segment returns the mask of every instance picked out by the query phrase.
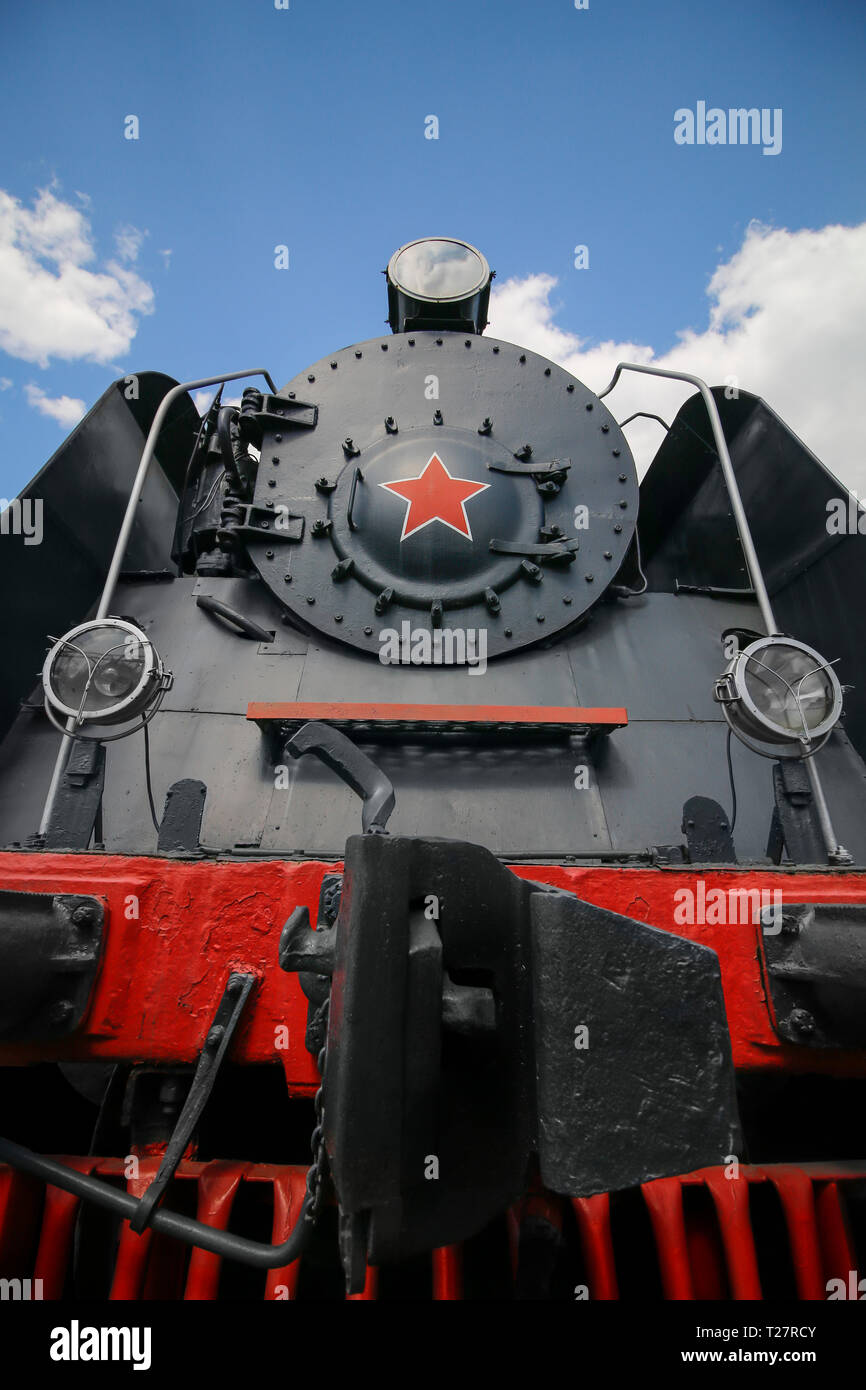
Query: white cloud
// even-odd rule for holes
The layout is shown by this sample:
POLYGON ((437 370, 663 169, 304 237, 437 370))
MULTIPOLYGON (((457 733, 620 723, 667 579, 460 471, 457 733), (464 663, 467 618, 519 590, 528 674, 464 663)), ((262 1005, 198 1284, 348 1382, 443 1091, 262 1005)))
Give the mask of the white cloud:
POLYGON ((12 388, 14 383, 10 378, 3 376, 5 377, 0 377, 0 391, 5 391, 12 388))
POLYGON ((170 268, 171 257, 173 253, 172 249, 167 249, 159 250, 159 255, 163 257, 165 270, 168 271, 170 268))
MULTIPOLYGON (((866 223, 852 227, 834 225, 815 230, 790 231, 751 224, 738 251, 715 269, 706 288, 710 307, 706 329, 681 329, 675 347, 659 356, 650 345, 609 341, 593 344, 556 324, 555 278, 542 274, 504 282, 491 295, 490 334, 532 349, 557 362, 598 392, 607 386, 620 360, 691 372, 718 386, 733 376, 741 389, 760 395, 833 473, 861 495, 866 493, 866 463, 854 414, 866 372, 866 223)), ((607 402, 619 420, 642 408, 670 420, 693 389, 682 384, 625 373, 607 402)), ((660 425, 638 420, 626 430, 642 475, 664 435, 660 425)))
MULTIPOLYGON (((153 312, 153 289, 125 264, 109 260, 101 271, 85 268, 96 260, 91 228, 84 211, 59 199, 49 187, 40 191, 31 210, 0 189, 0 347, 11 355, 46 367, 52 357, 106 363, 126 353, 137 331, 139 316, 153 312)), ((142 234, 131 228, 123 228, 119 234, 119 253, 128 256, 142 234)))
MULTIPOLYGON (((192 392, 192 400, 201 417, 205 416, 213 401, 216 394, 216 388, 211 388, 192 392)), ((228 396, 224 394, 221 401, 221 405, 226 406, 240 407, 241 401, 241 396, 228 396)))
POLYGON ((41 413, 54 419, 63 427, 70 428, 79 422, 86 412, 85 401, 64 395, 54 398, 48 397, 44 391, 35 384, 29 383, 24 388, 28 403, 41 413))
POLYGON ((121 261, 133 262, 137 260, 142 245, 148 233, 137 228, 130 224, 124 224, 118 228, 115 234, 115 244, 117 254, 121 261))

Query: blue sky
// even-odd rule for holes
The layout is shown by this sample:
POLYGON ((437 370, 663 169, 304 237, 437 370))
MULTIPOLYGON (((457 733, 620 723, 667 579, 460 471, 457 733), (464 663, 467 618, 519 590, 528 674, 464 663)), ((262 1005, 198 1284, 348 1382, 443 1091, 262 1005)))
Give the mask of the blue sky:
MULTIPOLYGON (((386 331, 383 267, 399 243, 431 232, 462 236, 480 246, 503 281, 548 275, 548 319, 586 348, 606 342, 649 344, 657 355, 671 351, 683 331, 707 329, 709 277, 739 252, 752 220, 791 232, 866 222, 864 179, 866 8, 855 0, 593 0, 580 12, 571 0, 435 0, 292 0, 289 10, 276 10, 272 0, 157 0, 131 5, 93 1, 14 5, 7 0, 0 21, 5 70, 0 99, 0 190, 29 210, 40 188, 78 213, 93 255, 79 264, 94 275, 120 264, 127 314, 121 351, 91 345, 89 361, 66 338, 60 353, 28 340, 27 301, 0 285, 0 414, 5 446, 0 461, 0 496, 12 496, 53 452, 68 430, 37 404, 66 396, 90 406, 119 372, 156 368, 182 379, 263 362, 281 383, 330 349, 386 331), (759 147, 680 147, 673 142, 674 111, 703 99, 710 105, 783 109, 782 153, 765 157, 759 147), (118 262, 114 237, 123 228, 145 232, 118 262), (574 270, 573 247, 589 246, 590 269, 574 270), (289 245, 290 270, 273 268, 277 244, 289 245), (124 140, 124 117, 138 115, 140 139, 124 140), (423 138, 428 114, 439 118, 439 140, 423 138), (152 288, 152 313, 139 309, 152 288)), ((56 241, 49 257, 30 256, 49 276, 58 273, 56 241)))

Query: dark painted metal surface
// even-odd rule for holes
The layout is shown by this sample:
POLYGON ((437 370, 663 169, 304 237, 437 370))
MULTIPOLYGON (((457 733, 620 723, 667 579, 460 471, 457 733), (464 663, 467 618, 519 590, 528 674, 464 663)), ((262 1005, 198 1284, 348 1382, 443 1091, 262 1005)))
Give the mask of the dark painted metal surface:
POLYGON ((761 940, 775 1028, 785 1041, 811 1047, 865 1046, 866 1040, 866 913, 860 903, 785 903, 783 910, 765 909, 761 940))
POLYGON ((45 834, 44 845, 50 849, 85 849, 89 846, 99 819, 104 788, 106 755, 104 746, 92 740, 76 739, 73 743, 61 782, 53 813, 45 834))
POLYGON ((104 910, 102 901, 94 896, 5 891, 0 889, 0 1036, 5 1041, 54 1040, 75 1031, 85 1013, 96 976, 102 947, 104 910))
POLYGON ((207 793, 206 784, 197 779, 181 779, 170 786, 166 795, 164 810, 159 828, 157 851, 161 854, 194 854, 199 852, 201 827, 207 793))
POLYGON ((733 1071, 718 959, 712 951, 564 894, 533 898, 533 998, 538 1078, 539 1152, 543 1182, 555 1191, 583 1196, 717 1163, 742 1152, 733 1071))
POLYGON ((683 807, 683 831, 685 835, 690 859, 693 863, 708 864, 736 863, 737 859, 727 814, 718 803, 709 797, 690 797, 683 807))

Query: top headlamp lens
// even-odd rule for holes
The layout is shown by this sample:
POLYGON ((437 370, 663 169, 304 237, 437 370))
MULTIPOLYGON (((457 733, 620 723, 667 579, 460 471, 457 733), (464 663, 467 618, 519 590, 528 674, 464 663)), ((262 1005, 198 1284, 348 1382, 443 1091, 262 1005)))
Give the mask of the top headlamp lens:
POLYGON ((485 285, 489 277, 489 271, 483 257, 468 244, 444 238, 430 238, 410 244, 400 250, 393 259, 390 270, 391 278, 407 295, 424 300, 459 300, 475 293, 485 285))

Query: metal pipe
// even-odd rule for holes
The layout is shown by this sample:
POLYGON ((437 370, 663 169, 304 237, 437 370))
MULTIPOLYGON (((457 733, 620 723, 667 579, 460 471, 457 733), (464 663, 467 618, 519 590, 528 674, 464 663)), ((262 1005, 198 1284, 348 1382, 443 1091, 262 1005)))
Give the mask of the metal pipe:
POLYGON ((703 380, 691 374, 630 363, 619 363, 616 368, 613 378, 608 387, 599 394, 599 400, 611 392, 616 385, 622 371, 627 370, 686 382, 694 386, 700 391, 708 412, 716 446, 739 535, 756 598, 768 635, 778 635, 778 630, 736 478, 724 435, 717 407, 709 388, 703 380))
MULTIPOLYGON (((301 1256, 312 1236, 314 1228, 312 1198, 307 1192, 299 1209, 296 1221, 287 1239, 279 1245, 260 1242, 216 1228, 165 1208, 159 1208, 150 1215, 148 1224, 155 1230, 226 1258, 237 1260, 260 1269, 278 1268, 293 1262, 301 1256)), ((74 1170, 52 1158, 45 1157, 4 1138, 0 1138, 0 1161, 55 1187, 96 1204, 132 1222, 141 1213, 143 1200, 115 1188, 105 1181, 74 1170)))
MULTIPOLYGON (((717 405, 707 384, 696 375, 643 365, 623 362, 618 364, 611 382, 599 395, 600 400, 614 389, 623 370, 687 382, 700 391, 709 415, 717 452, 755 595, 768 636, 780 635, 745 511, 737 480, 724 435, 717 405)), ((813 756, 805 760, 812 788, 816 811, 829 863, 850 863, 852 858, 836 838, 819 773, 813 756)))
MULTIPOLYGON (((242 378, 260 375, 264 377, 271 391, 276 395, 276 388, 268 372, 262 368, 245 370, 182 383, 170 389, 162 399, 150 427, 128 501, 95 616, 96 620, 106 617, 111 605, 135 519, 135 515, 155 452, 156 441, 171 405, 179 396, 190 391, 242 378)), ((55 804, 61 780, 68 758, 76 725, 74 720, 70 718, 56 758, 39 828, 40 835, 46 833, 55 804)))

